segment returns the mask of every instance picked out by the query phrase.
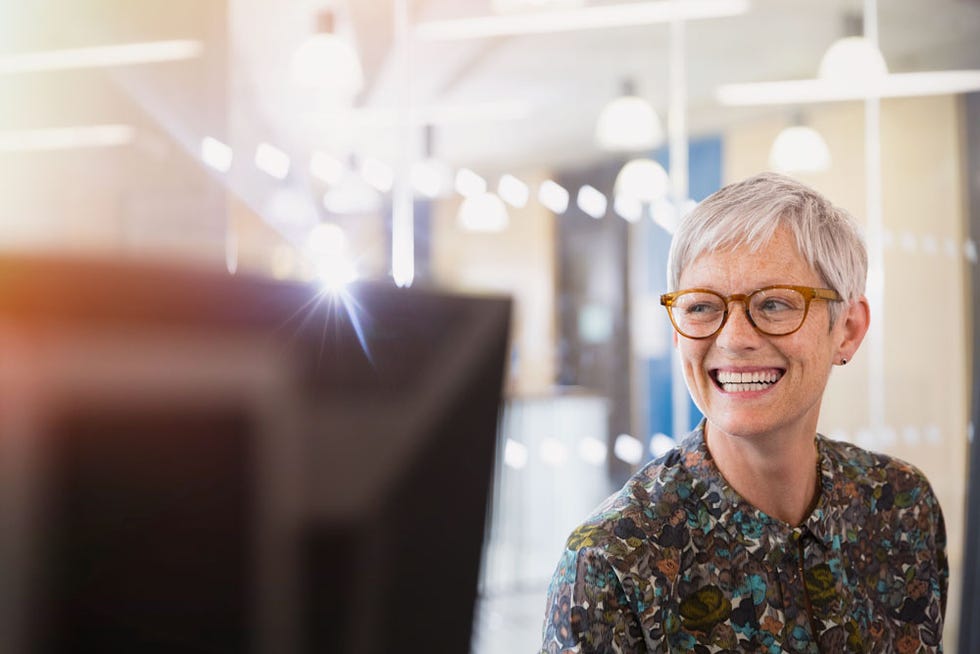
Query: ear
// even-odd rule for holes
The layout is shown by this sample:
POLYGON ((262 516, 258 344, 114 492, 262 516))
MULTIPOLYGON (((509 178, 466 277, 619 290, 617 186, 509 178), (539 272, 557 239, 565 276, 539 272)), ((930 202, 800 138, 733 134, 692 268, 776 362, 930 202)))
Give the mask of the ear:
POLYGON ((671 328, 673 347, 678 348, 679 338, 677 331, 671 328))
POLYGON ((866 296, 862 296, 851 302, 846 310, 838 319, 838 323, 835 329, 839 337, 837 348, 836 361, 838 362, 842 359, 851 360, 861 344, 868 330, 870 322, 870 308, 866 296))

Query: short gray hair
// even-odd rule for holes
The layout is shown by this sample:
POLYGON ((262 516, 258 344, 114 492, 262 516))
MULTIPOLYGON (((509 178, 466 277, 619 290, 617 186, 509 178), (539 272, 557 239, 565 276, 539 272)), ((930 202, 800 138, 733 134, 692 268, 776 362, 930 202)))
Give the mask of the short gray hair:
MULTIPOLYGON (((766 245, 780 226, 786 226, 793 235, 801 254, 828 287, 834 289, 849 303, 864 294, 868 264, 865 246, 854 220, 848 212, 834 205, 815 190, 784 175, 766 172, 724 187, 701 202, 681 221, 672 241, 668 265, 668 290, 677 290, 682 271, 702 254, 745 247, 754 252, 766 245)), ((831 325, 835 322, 843 307, 840 303, 830 303, 831 325)))

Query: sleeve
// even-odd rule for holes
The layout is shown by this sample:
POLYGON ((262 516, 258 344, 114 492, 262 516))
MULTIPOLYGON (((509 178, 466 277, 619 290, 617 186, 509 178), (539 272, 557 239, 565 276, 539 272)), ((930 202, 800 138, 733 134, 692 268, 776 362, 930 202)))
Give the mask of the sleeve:
POLYGON ((575 653, 580 654, 639 654, 648 652, 639 621, 629 604, 620 580, 611 566, 601 554, 590 548, 566 550, 557 567, 549 588, 541 654, 575 653))
POLYGON ((944 518, 939 502, 930 488, 931 507, 933 531, 933 538, 937 575, 937 590, 939 597, 941 617, 945 622, 949 576, 949 568, 947 556, 947 539, 944 518))
MULTIPOLYGON (((946 549, 947 540, 944 519, 940 504, 927 480, 922 477, 924 487, 923 502, 918 513, 921 534, 917 541, 917 548, 921 554, 919 570, 915 583, 921 583, 927 590, 924 598, 924 615, 915 620, 919 636, 927 652, 943 652, 942 639, 946 610, 949 575, 949 570, 946 549)), ((900 617, 906 617, 900 613, 900 617)))

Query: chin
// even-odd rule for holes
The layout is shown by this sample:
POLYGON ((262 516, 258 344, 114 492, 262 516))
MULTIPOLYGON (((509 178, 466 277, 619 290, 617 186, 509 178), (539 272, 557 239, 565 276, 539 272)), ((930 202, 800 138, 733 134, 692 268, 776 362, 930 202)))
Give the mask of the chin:
POLYGON ((709 430, 723 433, 736 438, 751 438, 764 435, 773 431, 771 426, 767 427, 762 425, 754 424, 750 424, 744 421, 724 420, 720 420, 714 421, 709 418, 707 421, 709 430))

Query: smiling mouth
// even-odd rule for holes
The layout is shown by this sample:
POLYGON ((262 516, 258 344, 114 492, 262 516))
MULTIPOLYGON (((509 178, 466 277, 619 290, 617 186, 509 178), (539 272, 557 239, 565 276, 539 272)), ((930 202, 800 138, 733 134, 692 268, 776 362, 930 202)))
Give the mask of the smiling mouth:
POLYGON ((783 371, 778 369, 772 369, 763 371, 743 372, 735 372, 719 370, 714 371, 712 375, 717 385, 726 393, 736 393, 766 390, 775 384, 783 376, 783 371))

